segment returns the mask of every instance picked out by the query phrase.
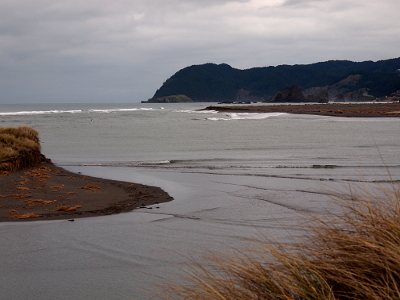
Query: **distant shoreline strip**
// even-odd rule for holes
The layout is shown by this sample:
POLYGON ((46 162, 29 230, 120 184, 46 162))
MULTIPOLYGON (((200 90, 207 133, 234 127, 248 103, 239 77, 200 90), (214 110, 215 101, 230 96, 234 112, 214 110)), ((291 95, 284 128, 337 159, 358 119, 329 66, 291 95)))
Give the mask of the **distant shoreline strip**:
POLYGON ((274 113, 305 114, 330 116, 349 117, 400 117, 400 102, 378 102, 376 103, 339 103, 317 104, 288 104, 266 105, 243 105, 225 106, 208 106, 203 110, 212 110, 220 112, 243 113, 274 113))

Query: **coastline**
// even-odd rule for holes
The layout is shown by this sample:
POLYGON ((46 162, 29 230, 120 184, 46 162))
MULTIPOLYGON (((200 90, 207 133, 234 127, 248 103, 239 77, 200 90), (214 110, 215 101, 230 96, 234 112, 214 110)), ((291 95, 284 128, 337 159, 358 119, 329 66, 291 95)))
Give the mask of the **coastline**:
POLYGON ((0 175, 0 222, 16 222, 27 221, 72 219, 79 218, 108 215, 131 211, 137 208, 146 208, 151 205, 174 200, 162 188, 134 183, 97 178, 73 173, 45 161, 36 167, 25 169, 10 173, 0 175))
POLYGON ((380 102, 378 103, 338 103, 316 104, 291 104, 257 105, 250 105, 208 106, 203 110, 214 110, 219 112, 236 113, 267 113, 278 112, 294 114, 307 114, 327 116, 354 117, 400 117, 400 102, 380 102))

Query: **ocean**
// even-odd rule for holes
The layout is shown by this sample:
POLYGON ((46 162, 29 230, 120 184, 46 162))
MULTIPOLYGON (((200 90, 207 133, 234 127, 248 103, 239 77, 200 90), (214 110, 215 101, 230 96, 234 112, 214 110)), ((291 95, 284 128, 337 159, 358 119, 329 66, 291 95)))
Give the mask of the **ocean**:
POLYGON ((251 240, 261 234, 285 242, 305 234, 304 217, 337 211, 331 195, 338 192, 368 188, 400 181, 400 118, 350 118, 287 114, 283 113, 261 114, 220 113, 202 110, 211 103, 175 104, 126 104, 58 104, 0 105, 0 127, 30 126, 39 131, 43 153, 57 165, 74 172, 100 177, 159 186, 174 197, 174 201, 158 205, 160 209, 141 209, 118 215, 78 219, 74 222, 63 221, 39 221, 20 223, 0 223, 0 287, 3 299, 153 299, 148 290, 156 291, 154 284, 162 283, 166 279, 179 280, 180 267, 191 258, 201 262, 203 253, 214 250, 229 251, 230 247, 245 247, 251 245, 251 240))

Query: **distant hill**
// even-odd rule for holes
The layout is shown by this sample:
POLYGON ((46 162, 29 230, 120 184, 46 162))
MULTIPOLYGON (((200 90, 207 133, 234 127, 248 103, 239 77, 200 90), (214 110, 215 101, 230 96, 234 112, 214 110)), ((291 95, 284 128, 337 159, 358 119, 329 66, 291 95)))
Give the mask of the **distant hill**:
POLYGON ((400 58, 388 59, 390 60, 356 62, 341 60, 334 60, 305 65, 282 65, 274 67, 262 67, 243 70, 236 69, 226 64, 214 64, 210 63, 190 66, 180 70, 164 82, 151 99, 165 97, 173 95, 184 95, 196 102, 247 101, 268 101, 283 89, 295 85, 299 85, 305 96, 315 96, 324 90, 328 90, 330 101, 360 101, 367 99, 379 98, 390 95, 400 90, 400 58))

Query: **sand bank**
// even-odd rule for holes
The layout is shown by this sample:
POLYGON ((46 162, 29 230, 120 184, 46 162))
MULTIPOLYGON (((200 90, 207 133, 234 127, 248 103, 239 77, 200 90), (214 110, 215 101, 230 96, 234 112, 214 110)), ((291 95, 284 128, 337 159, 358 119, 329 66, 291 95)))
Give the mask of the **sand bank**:
POLYGON ((378 103, 339 103, 317 104, 304 104, 300 105, 294 104, 270 105, 248 105, 216 106, 209 106, 204 110, 215 110, 219 112, 246 113, 264 113, 281 112, 295 114, 306 114, 330 116, 353 117, 400 117, 400 102, 380 102, 378 103))
POLYGON ((0 221, 22 221, 47 220, 70 219, 113 214, 130 211, 134 209, 173 200, 170 196, 160 188, 133 183, 96 178, 73 173, 46 162, 36 167, 0 175, 0 221))

